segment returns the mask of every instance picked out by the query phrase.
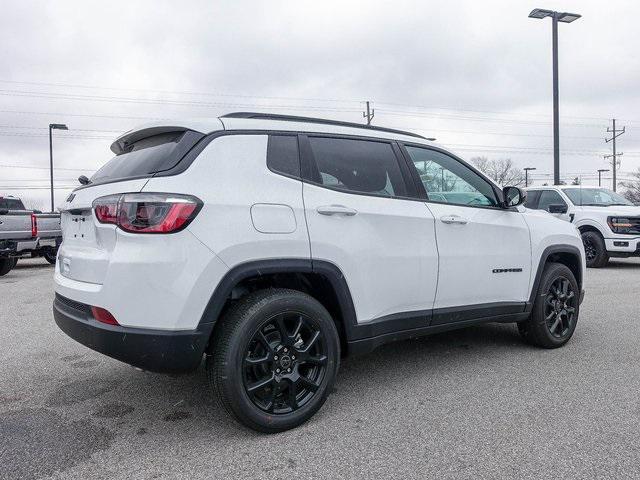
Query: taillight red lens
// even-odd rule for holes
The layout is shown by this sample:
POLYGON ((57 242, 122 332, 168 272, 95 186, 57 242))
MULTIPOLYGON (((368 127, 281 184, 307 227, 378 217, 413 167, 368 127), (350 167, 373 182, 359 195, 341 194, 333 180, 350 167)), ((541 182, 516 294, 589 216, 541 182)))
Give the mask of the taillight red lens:
POLYGON ((115 196, 102 197, 95 200, 93 204, 95 213, 98 220, 103 223, 113 223, 126 232, 135 233, 171 233, 179 231, 187 226, 199 211, 201 203, 197 198, 185 195, 157 193, 134 193, 115 196))
POLYGON ((94 318, 98 321, 106 324, 115 325, 119 325, 119 324, 112 314, 106 309, 100 307, 92 306, 91 309, 94 318))
POLYGON ((119 195, 111 195, 109 196, 103 197, 96 199, 93 203, 95 214, 99 222, 104 223, 110 223, 117 224, 117 219, 118 203, 121 196, 119 195))
POLYGON ((38 232, 37 225, 37 217, 32 212, 31 217, 31 235, 32 237, 36 237, 38 232))

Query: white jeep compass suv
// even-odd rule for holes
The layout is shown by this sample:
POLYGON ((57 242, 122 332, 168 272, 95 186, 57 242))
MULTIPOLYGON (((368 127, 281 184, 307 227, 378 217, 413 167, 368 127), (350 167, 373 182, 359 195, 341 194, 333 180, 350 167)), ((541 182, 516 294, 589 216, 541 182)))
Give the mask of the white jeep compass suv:
POLYGON ((342 122, 267 114, 236 113, 213 119, 149 125, 124 134, 111 145, 116 156, 69 196, 62 209, 64 239, 56 261, 54 313, 58 326, 75 340, 97 351, 149 371, 178 372, 196 369, 205 355, 209 380, 222 404, 238 421, 259 431, 272 432, 293 428, 311 417, 321 407, 331 391, 342 355, 367 352, 384 343, 487 322, 516 322, 525 341, 546 348, 560 347, 571 338, 578 320, 585 268, 583 244, 574 225, 524 207, 525 192, 511 186, 502 190, 474 168, 417 134, 342 122))

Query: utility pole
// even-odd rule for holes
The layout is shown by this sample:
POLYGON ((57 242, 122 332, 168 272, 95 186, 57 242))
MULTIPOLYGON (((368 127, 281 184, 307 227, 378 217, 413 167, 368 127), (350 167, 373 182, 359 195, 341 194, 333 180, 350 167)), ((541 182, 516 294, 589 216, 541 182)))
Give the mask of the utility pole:
POLYGON ((528 187, 528 172, 537 169, 534 167, 526 167, 524 168, 525 174, 525 188, 528 187))
POLYGON ((366 100, 366 112, 363 112, 363 118, 365 118, 367 122, 367 125, 370 125, 372 120, 373 119, 375 114, 375 110, 374 109, 370 109, 370 102, 366 100))
POLYGON ((611 165, 612 163, 613 185, 613 191, 615 192, 617 188, 617 178, 616 174, 618 165, 618 161, 617 157, 623 155, 623 153, 616 153, 616 138, 625 133, 627 127, 622 127, 622 129, 616 129, 616 120, 615 117, 612 121, 612 128, 607 128, 607 133, 612 133, 612 138, 605 138, 606 143, 612 142, 612 155, 605 155, 605 159, 612 158, 611 165))
POLYGON ((51 211, 53 214, 54 210, 54 190, 53 167, 52 139, 52 130, 68 130, 67 125, 63 124, 49 124, 49 138, 50 160, 50 189, 51 211))
POLYGON ((608 169, 599 169, 597 170, 598 174, 598 186, 601 187, 601 175, 603 172, 607 172, 610 170, 608 169))

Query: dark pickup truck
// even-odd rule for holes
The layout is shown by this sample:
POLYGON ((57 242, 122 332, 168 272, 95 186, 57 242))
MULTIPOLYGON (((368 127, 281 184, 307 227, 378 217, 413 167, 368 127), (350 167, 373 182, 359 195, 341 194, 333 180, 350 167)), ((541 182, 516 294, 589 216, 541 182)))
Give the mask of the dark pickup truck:
POLYGON ((0 196, 0 276, 7 274, 15 265, 19 258, 30 256, 31 257, 43 256, 49 263, 55 264, 57 249, 61 241, 60 215, 56 213, 39 213, 35 211, 25 209, 23 202, 18 198, 10 196, 0 196))

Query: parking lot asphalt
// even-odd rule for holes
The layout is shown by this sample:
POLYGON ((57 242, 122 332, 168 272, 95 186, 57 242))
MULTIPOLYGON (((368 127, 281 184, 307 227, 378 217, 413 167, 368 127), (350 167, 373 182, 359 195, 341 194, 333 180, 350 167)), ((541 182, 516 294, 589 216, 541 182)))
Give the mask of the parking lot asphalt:
POLYGON ((228 418, 217 406, 208 389, 203 368, 188 376, 169 376, 143 372, 85 348, 59 331, 52 318, 53 270, 44 260, 21 260, 15 270, 0 279, 0 479, 56 478, 63 479, 110 478, 144 479, 169 478, 265 479, 314 478, 330 479, 409 478, 640 478, 640 317, 639 312, 640 260, 617 260, 605 269, 587 271, 586 294, 575 336, 563 349, 541 350, 521 343, 515 326, 492 324, 384 346, 369 355, 343 361, 335 391, 312 421, 292 431, 270 436, 251 432, 228 418))

